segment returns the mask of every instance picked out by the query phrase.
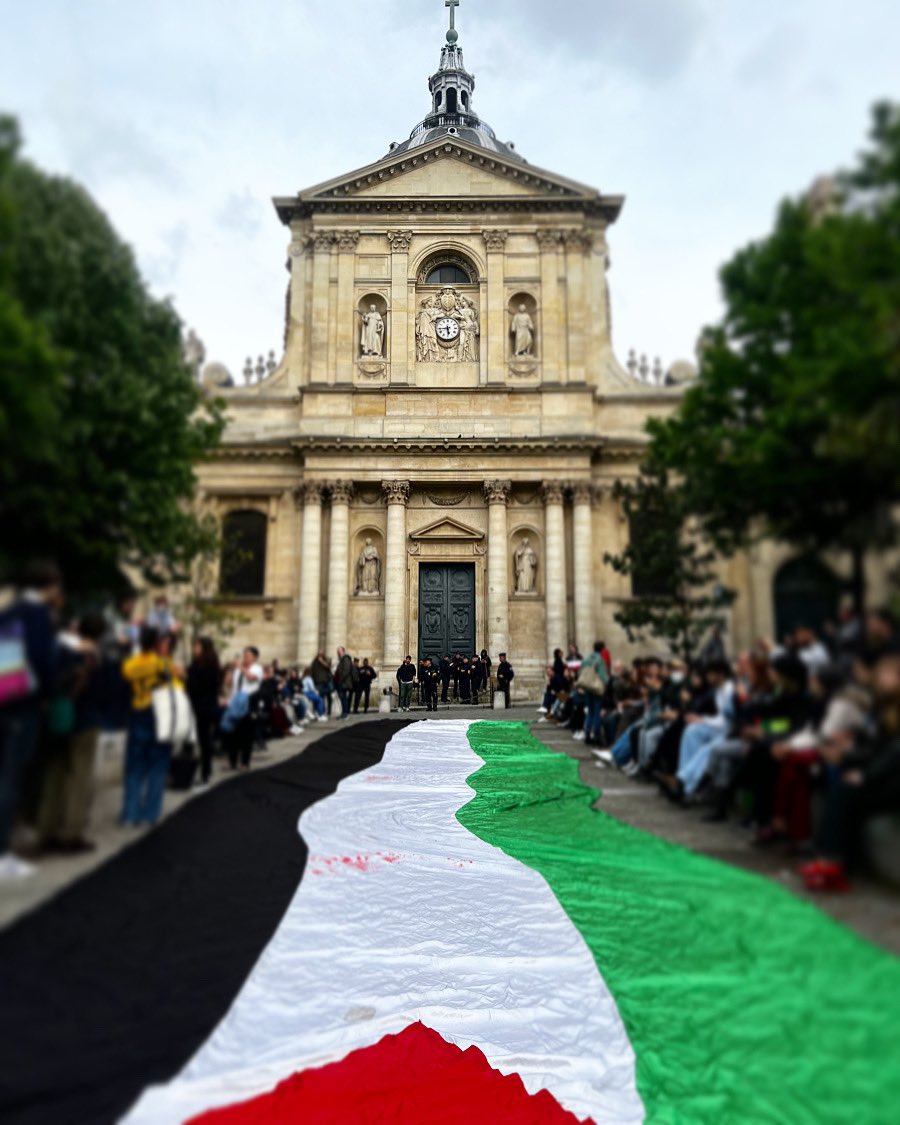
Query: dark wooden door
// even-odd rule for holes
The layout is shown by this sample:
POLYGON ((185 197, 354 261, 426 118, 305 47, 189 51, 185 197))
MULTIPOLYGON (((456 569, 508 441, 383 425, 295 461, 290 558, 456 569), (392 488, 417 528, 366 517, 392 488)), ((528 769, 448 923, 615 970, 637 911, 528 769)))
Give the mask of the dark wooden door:
POLYGON ((430 657, 434 660, 458 651, 470 657, 475 651, 475 564, 422 564, 419 573, 419 660, 430 657))

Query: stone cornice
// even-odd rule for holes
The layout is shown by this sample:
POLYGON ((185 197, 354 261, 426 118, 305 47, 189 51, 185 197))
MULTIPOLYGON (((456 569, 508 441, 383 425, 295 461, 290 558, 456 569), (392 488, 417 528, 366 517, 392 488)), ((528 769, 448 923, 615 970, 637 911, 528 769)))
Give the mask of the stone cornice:
POLYGON ((466 452, 504 456, 514 453, 556 453, 585 452, 598 453, 605 448, 605 439, 595 436, 574 436, 545 438, 463 438, 453 439, 417 437, 413 438, 359 438, 311 437, 294 440, 292 446, 300 454, 328 452, 377 453, 403 452, 408 453, 453 453, 466 452))
POLYGON ((596 200, 562 197, 555 199, 521 196, 504 197, 468 195, 464 197, 442 197, 402 199, 374 198, 305 201, 299 198, 275 200, 279 216, 285 224, 298 219, 305 219, 317 214, 337 215, 377 215, 413 218, 417 215, 438 214, 470 214, 483 216, 486 212, 501 213, 549 213, 556 212, 579 213, 601 218, 608 222, 614 222, 620 211, 623 203, 622 197, 602 197, 596 200))

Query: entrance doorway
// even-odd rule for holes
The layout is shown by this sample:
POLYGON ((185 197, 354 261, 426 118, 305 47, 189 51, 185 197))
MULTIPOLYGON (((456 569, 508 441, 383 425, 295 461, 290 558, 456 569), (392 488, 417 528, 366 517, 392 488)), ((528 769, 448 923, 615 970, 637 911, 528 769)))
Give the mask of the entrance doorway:
POLYGON ((419 634, 418 655, 419 661, 429 657, 434 661, 449 653, 459 652, 471 656, 475 651, 475 564, 421 564, 419 572, 419 634))
POLYGON ((835 621, 841 592, 841 582, 826 565, 814 557, 806 556, 789 561, 780 568, 774 579, 774 595, 777 642, 782 642, 788 633, 800 626, 806 626, 820 632, 826 621, 835 621))

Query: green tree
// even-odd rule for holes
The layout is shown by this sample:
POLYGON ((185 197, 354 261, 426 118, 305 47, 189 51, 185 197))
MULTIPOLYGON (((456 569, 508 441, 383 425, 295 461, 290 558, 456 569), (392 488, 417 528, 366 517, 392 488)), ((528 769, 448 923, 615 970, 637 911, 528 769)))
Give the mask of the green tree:
POLYGON ((706 332, 698 383, 687 391, 674 417, 651 422, 650 464, 675 472, 682 481, 687 508, 713 543, 728 552, 761 536, 774 537, 806 550, 843 550, 852 556, 856 602, 864 603, 864 552, 896 541, 893 513, 900 477, 900 107, 884 104, 875 108, 871 145, 855 170, 836 180, 834 205, 823 210, 804 200, 783 202, 771 236, 740 251, 721 273, 727 311, 721 324, 706 332))
POLYGON ((613 494, 620 502, 631 529, 629 544, 621 555, 606 553, 603 560, 617 572, 631 579, 634 597, 613 615, 632 641, 644 641, 647 635, 663 641, 688 662, 693 658, 704 635, 714 626, 724 625, 724 611, 733 603, 735 594, 717 581, 715 552, 699 540, 693 529, 684 491, 672 486, 666 469, 643 467, 635 483, 617 482, 613 494))
POLYGON ((185 574, 192 559, 209 543, 207 531, 189 508, 195 484, 193 465, 217 445, 223 425, 221 404, 205 400, 181 355, 181 324, 171 305, 150 297, 131 254, 89 195, 74 182, 45 174, 17 156, 18 137, 8 120, 0 133, 3 149, 0 189, 0 222, 6 222, 5 252, 0 274, 0 368, 4 454, 0 467, 0 512, 5 530, 0 560, 8 566, 25 556, 48 555, 60 560, 74 589, 99 590, 116 583, 122 563, 138 567, 148 578, 162 580, 185 574))

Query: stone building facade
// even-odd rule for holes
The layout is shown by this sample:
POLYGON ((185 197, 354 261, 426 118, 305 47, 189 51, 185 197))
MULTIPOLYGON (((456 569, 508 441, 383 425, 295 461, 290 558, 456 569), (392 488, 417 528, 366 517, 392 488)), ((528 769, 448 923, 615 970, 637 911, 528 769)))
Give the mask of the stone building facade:
MULTIPOLYGON (((404 143, 370 166, 274 202, 289 235, 285 351, 278 368, 255 384, 226 391, 230 421, 221 454, 200 469, 202 494, 226 525, 231 516, 258 520, 262 554, 256 583, 239 594, 223 587, 226 603, 250 619, 236 641, 254 640, 269 658, 302 663, 342 645, 391 672, 406 655, 462 649, 510 653, 521 690, 536 689, 552 649, 574 642, 584 651, 601 635, 625 656, 630 650, 612 617, 631 589, 602 559, 626 546, 629 531, 611 491, 618 477, 636 474, 645 440, 645 420, 675 409, 680 389, 641 383, 622 367, 613 351, 609 297, 610 233, 625 201, 527 163, 474 113, 474 84, 453 31, 430 81, 430 112, 404 143)), ((773 623, 750 558, 731 562, 725 579, 745 592, 731 624, 737 644, 773 623)))

